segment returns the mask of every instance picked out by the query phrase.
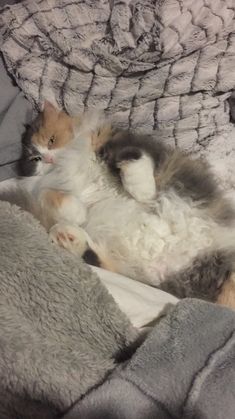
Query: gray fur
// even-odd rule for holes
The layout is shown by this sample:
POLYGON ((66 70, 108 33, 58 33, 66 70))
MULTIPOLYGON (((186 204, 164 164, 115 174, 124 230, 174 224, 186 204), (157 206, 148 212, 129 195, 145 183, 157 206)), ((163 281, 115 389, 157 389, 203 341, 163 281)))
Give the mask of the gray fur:
POLYGON ((210 301, 216 301, 224 282, 228 279, 230 274, 234 269, 235 253, 215 252, 210 254, 202 255, 196 258, 189 267, 165 279, 160 286, 161 289, 174 295, 180 298, 191 297, 198 298, 210 301))
MULTIPOLYGON (((100 151, 101 158, 105 160, 110 169, 114 174, 119 175, 119 171, 118 166, 120 161, 133 160, 138 160, 143 153, 147 153, 152 158, 155 168, 155 176, 158 193, 164 192, 169 189, 174 189, 177 194, 184 198, 190 198, 196 203, 198 207, 207 211, 207 215, 214 219, 217 223, 230 225, 234 229, 235 215, 234 209, 231 203, 224 198, 224 194, 218 185, 207 163, 200 159, 193 159, 185 155, 182 151, 173 149, 165 146, 161 141, 154 141, 151 136, 138 135, 127 131, 121 132, 103 146, 100 151)), ((164 279, 160 286, 161 289, 174 295, 179 298, 192 297, 200 298, 211 301, 215 301, 219 294, 222 285, 234 268, 235 253, 223 252, 215 252, 210 254, 200 255, 184 270, 164 279)))
POLYGON ((34 133, 38 132, 40 126, 42 122, 42 114, 40 113, 31 123, 25 126, 24 132, 22 136, 22 148, 21 157, 18 163, 18 176, 32 176, 36 174, 37 168, 37 161, 31 157, 36 157, 41 158, 40 154, 37 149, 32 143, 32 137, 34 133))
POLYGON ((105 160, 113 174, 119 174, 118 163, 123 160, 139 159, 143 152, 152 157, 155 167, 155 177, 158 191, 160 193, 173 188, 180 197, 190 198, 197 203, 198 207, 207 209, 209 215, 218 222, 224 224, 232 224, 235 220, 235 211, 233 207, 227 199, 225 199, 224 194, 220 187, 207 162, 200 158, 194 159, 189 157, 181 150, 176 150, 167 146, 158 138, 148 135, 141 135, 128 131, 120 131, 99 150, 100 157, 105 160))
POLYGON ((0 419, 51 419, 65 411, 92 387, 104 379, 108 372, 115 367, 117 358, 136 337, 136 332, 97 278, 81 261, 51 243, 45 231, 32 216, 5 202, 0 202, 0 373, 0 419))

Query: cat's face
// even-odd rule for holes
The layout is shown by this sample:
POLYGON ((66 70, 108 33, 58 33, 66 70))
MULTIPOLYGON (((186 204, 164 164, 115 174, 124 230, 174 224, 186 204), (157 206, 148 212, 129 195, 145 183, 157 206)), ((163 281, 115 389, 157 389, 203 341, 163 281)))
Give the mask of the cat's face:
POLYGON ((49 166, 55 164, 57 156, 63 149, 66 145, 70 143, 73 138, 74 128, 74 120, 64 112, 57 109, 49 102, 45 102, 44 109, 43 111, 36 119, 26 130, 22 140, 22 144, 23 148, 19 171, 24 176, 42 175, 48 170, 49 166))
POLYGON ((97 111, 85 112, 75 118, 71 117, 64 112, 57 109, 50 102, 45 102, 44 109, 26 130, 22 139, 22 156, 19 163, 19 174, 22 176, 32 176, 45 174, 55 164, 59 157, 63 156, 63 151, 73 140, 78 141, 81 147, 76 150, 81 153, 84 151, 82 145, 86 143, 85 148, 96 153, 112 136, 112 127, 110 123, 106 121, 97 111))

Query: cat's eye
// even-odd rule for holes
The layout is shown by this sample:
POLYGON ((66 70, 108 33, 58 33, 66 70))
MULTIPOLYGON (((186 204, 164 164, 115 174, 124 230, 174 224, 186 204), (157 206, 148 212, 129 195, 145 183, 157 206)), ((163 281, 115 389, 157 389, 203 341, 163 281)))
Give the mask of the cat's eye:
POLYGON ((53 136, 55 135, 51 136, 48 142, 48 148, 50 149, 55 142, 55 136, 53 136))
POLYGON ((34 156, 36 157, 33 157, 29 160, 37 162, 42 160, 43 159, 39 156, 34 156))

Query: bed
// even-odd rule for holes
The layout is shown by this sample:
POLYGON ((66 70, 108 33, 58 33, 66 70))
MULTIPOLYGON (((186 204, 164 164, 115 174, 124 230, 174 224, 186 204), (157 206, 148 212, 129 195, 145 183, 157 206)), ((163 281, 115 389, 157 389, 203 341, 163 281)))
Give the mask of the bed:
MULTIPOLYGON (((118 275, 87 266, 81 261, 52 245, 43 229, 30 215, 7 203, 0 202, 0 417, 4 419, 59 418, 113 419, 192 418, 234 418, 235 404, 235 313, 227 309, 197 300, 179 301, 170 295, 118 275)), ((47 98, 74 114, 89 106, 100 106, 123 127, 149 130, 173 146, 181 146, 191 154, 207 156, 230 194, 235 185, 234 160, 235 154, 234 133, 230 118, 229 99, 235 87, 235 46, 234 41, 235 5, 233 0, 217 1, 166 0, 162 1, 114 1, 100 0, 95 3, 89 0, 65 0, 1 1, 1 7, 15 5, 1 10, 0 17, 1 50, 0 65, 0 181, 15 177, 21 150, 21 134, 47 98)))

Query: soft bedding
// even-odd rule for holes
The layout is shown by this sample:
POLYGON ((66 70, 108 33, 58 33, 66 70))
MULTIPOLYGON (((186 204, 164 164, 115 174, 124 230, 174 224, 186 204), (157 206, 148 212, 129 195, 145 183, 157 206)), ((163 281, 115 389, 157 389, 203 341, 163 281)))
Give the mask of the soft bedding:
MULTIPOLYGON (((161 419, 212 419, 234 419, 235 403, 235 312, 222 307, 197 300, 186 300, 170 306, 166 316, 153 322, 151 333, 146 327, 140 335, 102 285, 97 276, 76 257, 49 242, 47 234, 32 216, 7 203, 0 202, 0 351, 0 419, 80 419, 161 419)), ((145 291, 138 291, 139 296, 146 297, 145 291)), ((110 283, 115 286, 115 276, 110 283)), ((144 323, 150 319, 145 317, 144 323)))
MULTIPOLYGON (((88 107, 100 107, 106 109, 117 125, 154 132, 173 146, 180 146, 189 152, 201 154, 213 160, 213 155, 218 165, 223 161, 228 168, 234 156, 234 136, 226 137, 231 128, 228 100, 235 87, 235 6, 233 0, 154 0, 126 0, 121 2, 104 0, 94 2, 90 0, 34 0, 26 0, 18 2, 4 0, 0 5, 11 4, 0 13, 0 47, 7 69, 31 104, 27 103, 17 88, 14 94, 21 97, 13 102, 0 133, 0 178, 9 177, 13 161, 19 158, 19 134, 25 121, 27 107, 40 108, 45 97, 74 114, 88 107)), ((4 80, 4 91, 8 90, 9 80, 4 80)), ((1 74, 5 74, 1 67, 1 74)))
MULTIPOLYGON (((15 82, 13 77, 11 77, 7 70, 2 53, 0 53, 0 134, 0 181, 16 176, 17 170, 17 162, 20 156, 21 150, 21 135, 24 129, 24 124, 30 121, 34 114, 32 105, 31 105, 15 82)), ((0 0, 0 9, 7 5, 13 5, 19 3, 19 0, 0 0)), ((0 34, 0 40, 2 39, 0 34)))
POLYGON ((103 284, 112 296, 122 311, 136 328, 141 329, 150 327, 161 317, 167 314, 169 309, 178 302, 178 299, 172 295, 148 285, 133 280, 122 275, 107 271, 100 268, 92 267, 92 270, 96 273, 103 284))
POLYGON ((234 419, 235 405, 235 313, 227 309, 200 301, 187 299, 178 304, 154 329, 130 361, 115 370, 102 385, 90 392, 84 399, 77 403, 63 419, 188 419, 234 419))
POLYGON ((115 368, 118 358, 139 335, 99 280, 81 260, 51 243, 46 232, 32 216, 5 202, 0 202, 0 419, 55 419, 67 410, 89 390, 103 380, 109 372, 115 368))
POLYGON ((32 106, 21 91, 12 80, 6 70, 2 56, 0 53, 0 134, 0 181, 15 176, 17 163, 21 152, 21 137, 22 133, 25 128, 24 124, 29 123, 33 116, 32 106))
POLYGON ((200 149, 206 146, 209 138, 229 130, 229 107, 226 101, 235 87, 235 5, 233 0, 127 0, 119 1, 99 0, 95 1, 89 0, 25 0, 5 10, 0 15, 0 25, 2 40, 0 47, 9 71, 32 103, 40 108, 45 97, 56 102, 70 113, 77 113, 88 107, 101 107, 114 117, 116 123, 122 126, 137 129, 154 130, 164 139, 173 145, 181 146, 189 150, 200 149))

